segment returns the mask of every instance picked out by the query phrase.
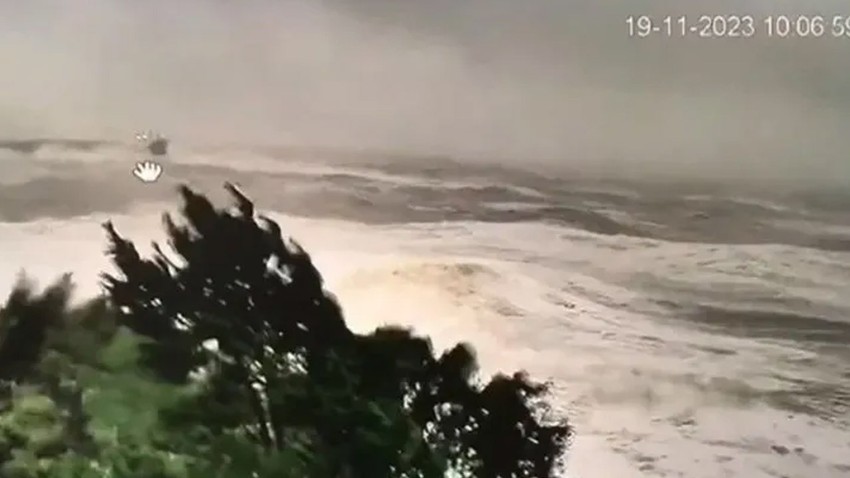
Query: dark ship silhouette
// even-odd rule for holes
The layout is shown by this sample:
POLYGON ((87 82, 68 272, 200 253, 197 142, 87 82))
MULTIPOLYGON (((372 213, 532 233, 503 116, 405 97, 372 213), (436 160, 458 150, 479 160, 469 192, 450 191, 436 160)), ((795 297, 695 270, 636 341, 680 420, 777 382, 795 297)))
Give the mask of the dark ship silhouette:
POLYGON ((168 144, 169 144, 167 139, 163 137, 158 137, 148 142, 147 148, 152 155, 159 156, 163 156, 167 154, 168 144))
POLYGON ((163 156, 167 155, 169 143, 168 139, 161 135, 150 132, 144 134, 138 135, 138 140, 145 142, 145 146, 149 153, 155 156, 163 156))

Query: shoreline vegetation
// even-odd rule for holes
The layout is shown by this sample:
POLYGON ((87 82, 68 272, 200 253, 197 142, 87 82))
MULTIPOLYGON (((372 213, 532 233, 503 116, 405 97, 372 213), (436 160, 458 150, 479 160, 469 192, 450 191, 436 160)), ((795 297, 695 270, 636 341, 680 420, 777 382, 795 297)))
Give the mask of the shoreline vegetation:
POLYGON ((547 387, 521 372, 480 379, 473 347, 463 343, 437 354, 428 339, 398 326, 386 325, 364 335, 347 328, 341 306, 324 287, 321 275, 299 243, 283 237, 279 224, 256 213, 253 203, 233 185, 225 184, 235 201, 233 209, 217 209, 205 196, 181 185, 181 221, 163 216, 170 248, 154 245, 153 257, 143 258, 112 222, 105 223, 109 256, 119 273, 102 275, 105 296, 72 308, 73 283, 69 274, 40 292, 23 276, 0 309, 0 476, 11 478, 318 478, 555 477, 564 472, 564 456, 574 432, 565 419, 550 412, 547 387))

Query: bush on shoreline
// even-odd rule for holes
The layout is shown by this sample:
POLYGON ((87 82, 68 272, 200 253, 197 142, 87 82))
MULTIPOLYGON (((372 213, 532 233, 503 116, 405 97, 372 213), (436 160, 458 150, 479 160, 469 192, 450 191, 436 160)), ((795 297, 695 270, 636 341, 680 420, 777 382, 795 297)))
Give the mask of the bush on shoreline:
POLYGON ((232 185, 226 185, 236 202, 232 210, 216 209, 205 196, 181 186, 183 223, 164 216, 171 255, 155 244, 155 255, 144 259, 110 222, 105 225, 111 258, 119 274, 102 276, 107 296, 73 309, 68 303, 72 288, 68 275, 40 294, 24 281, 12 292, 0 314, 0 475, 12 477, 106 476, 135 477, 444 477, 447 471, 470 477, 550 477, 560 473, 564 452, 572 432, 565 420, 550 415, 545 400, 548 389, 522 373, 495 376, 485 383, 477 377, 475 351, 465 343, 436 355, 429 340, 399 326, 386 326, 364 335, 348 329, 340 306, 326 289, 309 255, 294 241, 285 239, 278 224, 255 213, 254 204, 232 185))

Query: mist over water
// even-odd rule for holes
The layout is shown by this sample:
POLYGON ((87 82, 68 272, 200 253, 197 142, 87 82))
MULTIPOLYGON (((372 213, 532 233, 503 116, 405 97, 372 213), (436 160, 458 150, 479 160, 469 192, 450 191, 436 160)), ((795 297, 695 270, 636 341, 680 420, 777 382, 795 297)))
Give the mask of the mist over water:
POLYGON ((628 38, 627 15, 770 14, 850 15, 846 2, 720 1, 699 8, 672 1, 441 0, 201 1, 34 0, 24 3, 0 0, 0 267, 0 293, 9 290, 22 268, 44 282, 66 271, 74 272, 81 298, 98 293, 97 274, 108 267, 100 223, 107 218, 144 250, 151 239, 161 240, 159 213, 174 206, 176 184, 187 183, 222 203, 221 182, 235 181, 312 253, 354 327, 366 329, 398 319, 433 337, 438 347, 468 338, 479 350, 485 371, 524 369, 555 382, 555 406, 574 420, 579 434, 570 458, 572 477, 837 478, 850 473, 850 320, 850 193, 850 135, 850 38, 768 39, 628 38), (146 155, 133 136, 150 127, 174 139, 159 182, 142 185, 129 172, 146 155))
POLYGON ((160 0, 145 2, 38 0, 21 4, 4 1, 0 18, 0 59, 6 72, 0 79, 0 128, 7 137, 131 138, 136 130, 154 127, 184 141, 203 143, 259 143, 368 148, 427 154, 443 154, 528 167, 645 177, 664 176, 754 180, 769 179, 840 182, 850 177, 845 154, 850 143, 843 131, 850 112, 850 39, 768 39, 628 38, 626 16, 749 13, 760 19, 769 13, 847 15, 841 2, 824 0, 801 6, 798 2, 726 1, 698 8, 671 1, 609 2, 536 0, 521 3, 504 0, 443 1, 335 0, 308 2, 260 0, 236 3, 193 0, 177 3, 160 0))

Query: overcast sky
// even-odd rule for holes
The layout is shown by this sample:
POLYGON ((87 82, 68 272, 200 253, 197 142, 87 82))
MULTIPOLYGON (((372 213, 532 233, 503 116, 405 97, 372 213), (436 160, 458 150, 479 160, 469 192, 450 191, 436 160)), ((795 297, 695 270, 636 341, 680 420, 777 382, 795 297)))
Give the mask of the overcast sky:
POLYGON ((760 19, 769 13, 850 15, 846 1, 814 0, 804 9, 797 1, 756 0, 714 1, 710 10, 682 10, 681 1, 455 0, 148 1, 94 0, 0 0, 0 129, 4 136, 74 136, 131 139, 136 130, 151 128, 191 141, 250 141, 400 149, 413 152, 437 152, 507 161, 643 173, 820 179, 850 178, 850 38, 813 40, 752 38, 733 41, 627 38, 626 16, 748 12, 760 19))

